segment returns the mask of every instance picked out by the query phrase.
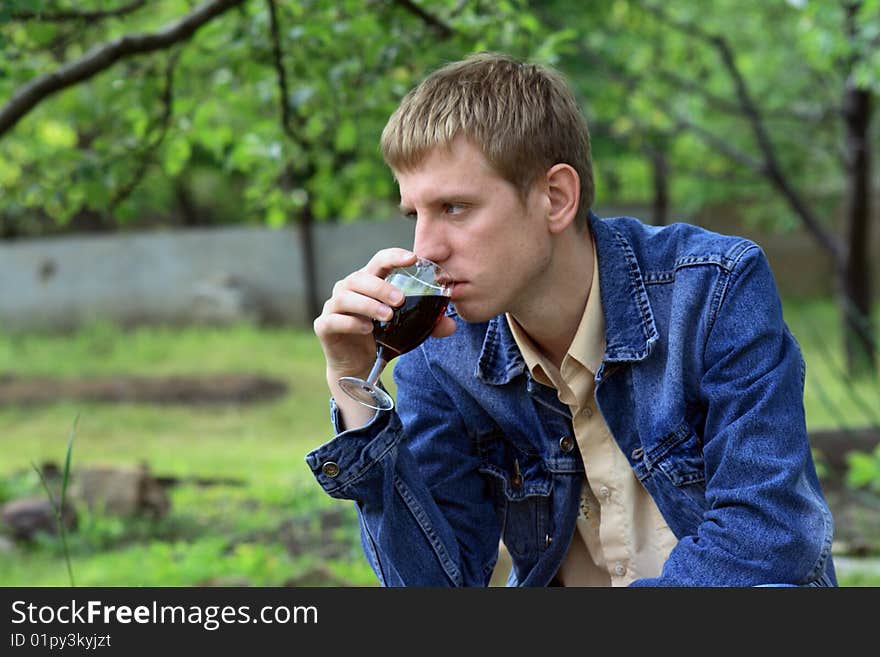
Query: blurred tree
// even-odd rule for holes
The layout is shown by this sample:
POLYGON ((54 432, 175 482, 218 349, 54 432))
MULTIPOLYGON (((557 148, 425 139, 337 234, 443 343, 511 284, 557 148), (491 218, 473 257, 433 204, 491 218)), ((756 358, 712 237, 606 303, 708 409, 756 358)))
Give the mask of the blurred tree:
POLYGON ((866 0, 764 2, 733 0, 717 0, 711 4, 674 0, 620 0, 585 3, 577 13, 560 0, 532 4, 549 25, 565 26, 578 34, 577 46, 568 50, 561 66, 581 83, 589 113, 597 116, 598 149, 610 162, 599 167, 624 170, 623 184, 654 190, 655 222, 664 223, 671 193, 677 207, 698 207, 719 199, 747 203, 752 218, 778 226, 802 225, 831 260, 845 335, 849 374, 876 373, 876 344, 871 323, 870 257, 872 177, 871 161, 878 148, 878 125, 871 122, 872 105, 880 88, 880 1, 866 0), (648 156, 639 171, 632 163, 634 152, 648 156))
MULTIPOLYGON (((0 235, 28 232, 32 226, 79 224, 108 229, 146 221, 175 207, 184 224, 255 220, 275 227, 294 220, 310 254, 312 222, 385 214, 395 189, 376 148, 381 128, 401 96, 427 69, 475 50, 496 49, 558 65, 576 82, 592 125, 600 193, 654 201, 654 222, 666 223, 670 205, 692 210, 718 200, 747 204, 752 221, 805 226, 833 261, 852 372, 870 371, 875 363, 869 282, 871 157, 880 142, 870 111, 880 85, 880 0, 690 3, 683 0, 593 0, 573 6, 566 0, 480 2, 393 0, 209 0, 195 7, 187 0, 119 1, 114 5, 57 0, 0 0, 0 103, 0 235), (836 227, 832 218, 843 214, 846 226, 836 227)), ((310 282, 315 263, 307 263, 305 277, 310 282)))
MULTIPOLYGON (((211 223, 214 218, 199 215, 193 181, 204 167, 222 171, 227 186, 240 187, 244 217, 227 217, 231 221, 259 221, 275 227, 295 220, 307 252, 312 258, 311 225, 314 220, 345 219, 386 212, 395 188, 377 148, 383 124, 404 93, 431 68, 475 50, 499 49, 523 56, 548 56, 549 35, 518 0, 487 4, 445 0, 427 3, 404 0, 209 0, 194 8, 188 0, 163 0, 155 2, 82 3, 69 0, 0 0, 0 117, 0 187, 3 197, 2 219, 5 233, 26 232, 34 217, 63 226, 72 220, 108 230, 175 206, 186 224, 211 223)), ((305 272, 312 316, 319 313, 314 290, 314 262, 307 262, 305 272)))

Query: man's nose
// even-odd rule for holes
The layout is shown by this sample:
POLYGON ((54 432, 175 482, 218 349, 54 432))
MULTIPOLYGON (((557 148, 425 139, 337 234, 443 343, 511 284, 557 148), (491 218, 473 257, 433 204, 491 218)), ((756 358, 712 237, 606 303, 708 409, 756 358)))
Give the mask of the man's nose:
POLYGON ((429 219, 425 219, 419 218, 416 222, 413 245, 413 252, 422 257, 433 261, 437 263, 442 263, 448 258, 450 250, 442 228, 437 222, 433 222, 429 219))

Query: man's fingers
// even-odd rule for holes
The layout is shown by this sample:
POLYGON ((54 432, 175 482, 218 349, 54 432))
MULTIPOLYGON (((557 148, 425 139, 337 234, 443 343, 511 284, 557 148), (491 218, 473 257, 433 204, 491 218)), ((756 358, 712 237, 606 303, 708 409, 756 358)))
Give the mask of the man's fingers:
POLYGON ((386 321, 391 319, 393 313, 392 306, 381 301, 372 296, 366 295, 350 290, 342 290, 329 299, 325 304, 322 315, 330 316, 337 315, 356 315, 368 320, 386 321))
MULTIPOLYGON (((360 270, 349 275, 335 286, 333 295, 330 301, 338 305, 343 304, 350 311, 355 309, 347 303, 350 299, 349 295, 353 293, 391 307, 399 306, 403 301, 403 294, 400 290, 383 279, 364 270, 360 270)), ((370 312, 361 313, 380 319, 388 319, 388 317, 379 317, 370 312)))
POLYGON ((384 278, 390 271, 396 267, 403 267, 411 265, 416 262, 417 256, 412 252, 402 248, 396 247, 392 247, 378 251, 362 270, 380 278, 384 278))
POLYGON ((320 338, 327 336, 338 335, 347 335, 358 334, 363 335, 371 333, 373 329, 373 324, 368 318, 354 315, 336 314, 324 314, 315 319, 313 325, 313 329, 316 335, 320 338))

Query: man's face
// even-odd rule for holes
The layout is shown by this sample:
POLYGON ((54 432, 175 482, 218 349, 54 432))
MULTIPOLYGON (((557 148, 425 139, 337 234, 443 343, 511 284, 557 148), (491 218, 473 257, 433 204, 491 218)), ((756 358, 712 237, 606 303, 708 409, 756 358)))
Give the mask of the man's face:
POLYGON ((452 300, 460 316, 471 323, 485 321, 502 312, 517 314, 517 310, 527 306, 530 293, 546 273, 552 253, 551 235, 547 227, 549 200, 541 176, 532 187, 524 203, 514 186, 498 175, 487 162, 480 149, 464 138, 456 138, 449 149, 439 148, 430 152, 416 169, 396 173, 400 191, 402 212, 416 220, 413 251, 442 265, 456 280, 452 300))

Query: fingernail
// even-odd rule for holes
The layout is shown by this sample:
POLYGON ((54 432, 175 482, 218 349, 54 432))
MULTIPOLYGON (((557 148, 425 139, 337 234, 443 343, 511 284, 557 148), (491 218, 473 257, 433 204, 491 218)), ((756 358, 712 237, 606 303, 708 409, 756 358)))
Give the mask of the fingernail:
POLYGON ((390 296, 393 303, 397 304, 403 301, 404 296, 402 292, 398 290, 393 290, 390 296))

